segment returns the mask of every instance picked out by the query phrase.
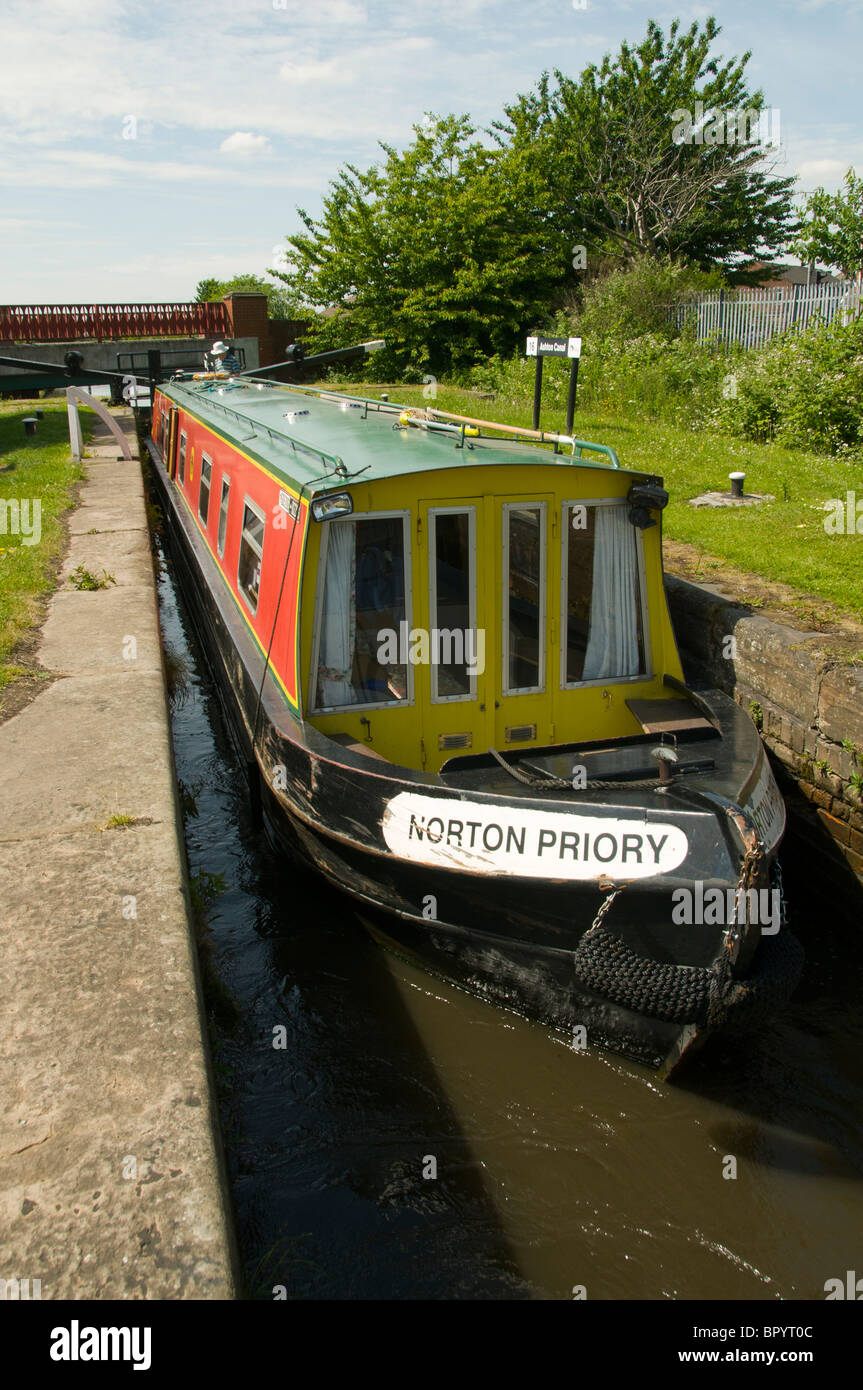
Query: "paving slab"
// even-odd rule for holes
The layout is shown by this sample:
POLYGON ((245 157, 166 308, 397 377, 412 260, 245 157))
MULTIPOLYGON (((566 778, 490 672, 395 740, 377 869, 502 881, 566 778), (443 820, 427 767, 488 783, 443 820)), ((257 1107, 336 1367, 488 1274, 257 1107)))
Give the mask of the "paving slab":
POLYGON ((61 584, 69 588, 68 580, 73 571, 80 566, 101 577, 103 569, 113 578, 117 586, 135 585, 140 586, 152 586, 154 577, 152 554, 147 533, 143 531, 114 531, 72 536, 67 556, 60 571, 61 584))
POLYGON ((81 506, 73 511, 69 519, 69 531, 71 535, 80 535, 105 531, 140 531, 146 529, 146 519, 142 504, 140 516, 133 516, 130 512, 129 504, 121 496, 92 506, 81 506))
MULTIPOLYGON (((54 595, 39 651, 39 659, 46 668, 66 673, 135 672, 161 671, 161 646, 156 618, 153 579, 148 586, 113 585, 97 590, 64 589, 54 595)), ((94 568, 107 568, 107 562, 94 562, 94 568)))

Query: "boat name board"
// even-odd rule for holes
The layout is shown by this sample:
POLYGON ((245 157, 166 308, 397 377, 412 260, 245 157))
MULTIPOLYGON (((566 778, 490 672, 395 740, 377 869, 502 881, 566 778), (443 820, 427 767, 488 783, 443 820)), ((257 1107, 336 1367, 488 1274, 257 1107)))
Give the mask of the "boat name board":
POLYGON ((755 824, 759 837, 767 850, 772 849, 780 840, 784 831, 786 816, 785 806, 766 756, 762 760, 762 769, 752 794, 744 808, 755 824))
POLYGON ((575 812, 558 812, 498 806, 400 792, 387 805, 381 822, 387 848, 400 857, 425 864, 483 874, 498 874, 561 880, 587 880, 618 875, 626 880, 656 876, 677 868, 688 854, 688 838, 679 826, 665 822, 592 816, 575 812))

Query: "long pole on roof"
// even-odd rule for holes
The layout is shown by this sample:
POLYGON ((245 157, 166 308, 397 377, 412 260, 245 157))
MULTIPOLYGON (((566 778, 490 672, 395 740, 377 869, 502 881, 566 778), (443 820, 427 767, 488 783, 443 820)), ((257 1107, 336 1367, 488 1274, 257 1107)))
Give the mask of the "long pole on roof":
POLYGON ((385 347, 385 340, 370 340, 370 341, 331 350, 306 357, 301 344, 294 344, 285 351, 295 350, 296 354, 280 362, 261 367, 247 369, 241 372, 233 374, 235 378, 250 375, 256 376, 285 367, 306 367, 310 365, 316 365, 343 358, 347 353, 361 353, 368 355, 385 347))

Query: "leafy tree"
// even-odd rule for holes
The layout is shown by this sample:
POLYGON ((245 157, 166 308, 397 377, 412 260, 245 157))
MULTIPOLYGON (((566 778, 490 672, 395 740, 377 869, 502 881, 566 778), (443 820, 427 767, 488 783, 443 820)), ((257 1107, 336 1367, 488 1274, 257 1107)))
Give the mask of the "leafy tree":
POLYGON ((202 303, 215 301, 221 298, 221 282, 216 279, 208 278, 198 282, 195 291, 195 302, 202 303))
POLYGON ((526 180, 535 189, 537 213, 564 241, 586 244, 594 255, 613 255, 629 261, 641 255, 682 257, 706 267, 717 265, 741 279, 748 260, 771 261, 793 231, 792 178, 777 178, 764 171, 765 148, 760 139, 759 117, 767 118, 762 92, 749 92, 744 71, 751 54, 725 61, 710 55, 720 28, 713 17, 680 33, 679 21, 672 22, 667 39, 655 21, 649 21, 645 38, 634 48, 624 41, 617 56, 587 67, 576 81, 555 69, 553 82, 545 73, 534 89, 506 108, 506 120, 495 124, 496 137, 526 166, 526 180))
POLYGON ((863 176, 858 177, 853 167, 848 169, 844 182, 844 190, 831 195, 821 187, 808 197, 805 212, 806 219, 793 251, 805 262, 819 260, 828 265, 838 267, 848 279, 863 273, 863 176))
POLYGON ((675 20, 666 36, 652 20, 642 41, 588 67, 576 81, 557 70, 511 104, 483 142, 468 117, 427 118, 403 153, 382 143, 383 159, 365 171, 346 164, 331 182, 319 218, 298 209, 305 230, 288 237, 290 269, 269 272, 285 286, 290 299, 315 315, 310 336, 317 350, 384 336, 389 348, 374 359, 377 370, 388 374, 458 372, 480 358, 513 353, 526 331, 547 326, 585 270, 583 253, 589 252, 588 275, 604 264, 686 263, 739 281, 755 258, 769 262, 795 231, 791 180, 767 172, 759 128, 764 96, 748 89, 745 70, 750 55, 727 60, 710 56, 720 28, 712 18, 683 32, 675 20))
POLYGON ((274 284, 255 274, 248 273, 238 275, 224 282, 213 278, 202 279, 195 288, 195 302, 209 302, 221 300, 227 294, 233 292, 258 292, 267 295, 269 317, 280 319, 302 318, 304 314, 302 307, 278 285, 274 284))
POLYGON ((608 340, 624 342, 649 332, 665 339, 679 335, 668 314, 669 306, 682 302, 697 293, 723 287, 723 277, 717 269, 707 270, 666 258, 643 255, 627 263, 618 264, 606 274, 590 280, 578 296, 565 305, 557 323, 559 332, 578 332, 594 342, 608 340))
POLYGON ((467 117, 450 116, 414 126, 415 139, 403 153, 383 143, 384 161, 364 172, 347 164, 331 183, 319 220, 299 210, 306 231, 288 238, 293 270, 276 273, 292 294, 320 310, 340 310, 316 322, 313 336, 317 350, 378 335, 387 338, 387 352, 375 358, 383 370, 455 371, 484 355, 510 352, 531 323, 545 316, 566 269, 562 246, 551 256, 541 227, 538 233, 523 195, 524 172, 517 170, 512 181, 503 176, 504 154, 479 142, 467 117))

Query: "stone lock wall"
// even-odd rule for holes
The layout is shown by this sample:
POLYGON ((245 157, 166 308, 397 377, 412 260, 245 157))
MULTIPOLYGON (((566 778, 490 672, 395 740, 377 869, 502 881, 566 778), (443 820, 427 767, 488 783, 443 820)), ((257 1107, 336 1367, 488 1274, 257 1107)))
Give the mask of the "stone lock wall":
POLYGON ((666 587, 671 615, 687 680, 723 690, 751 713, 759 726, 789 808, 789 837, 802 839, 818 865, 831 871, 828 876, 847 904, 850 871, 854 899, 859 907, 863 885, 863 666, 827 652, 818 636, 768 619, 728 599, 709 586, 666 575, 666 587))

